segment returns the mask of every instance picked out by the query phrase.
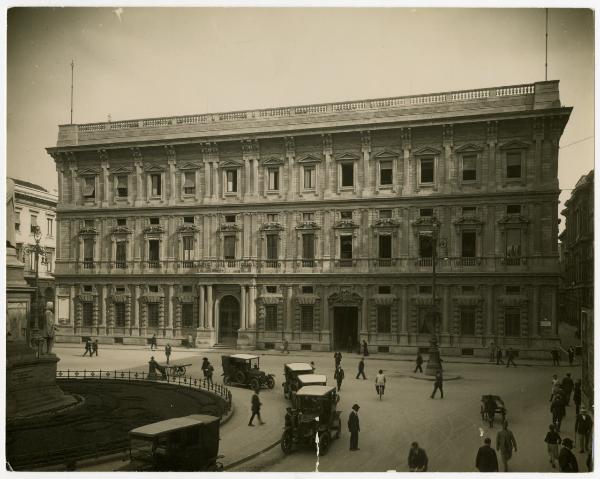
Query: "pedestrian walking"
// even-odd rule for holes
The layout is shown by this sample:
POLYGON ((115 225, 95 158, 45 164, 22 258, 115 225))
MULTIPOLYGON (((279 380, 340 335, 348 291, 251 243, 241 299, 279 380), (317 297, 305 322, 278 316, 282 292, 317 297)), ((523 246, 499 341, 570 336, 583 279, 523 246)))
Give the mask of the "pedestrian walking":
POLYGON ((289 347, 289 343, 287 339, 284 339, 283 342, 283 347, 282 354, 290 354, 289 347))
POLYGON ((572 346, 568 348, 567 352, 568 354, 569 366, 573 366, 574 359, 575 353, 575 348, 572 346))
POLYGON ((202 369, 204 379, 206 380, 207 376, 208 367, 209 363, 208 359, 205 357, 204 356, 202 360, 201 371, 202 369))
POLYGON ((495 361, 496 347, 496 346, 493 340, 490 343, 489 347, 490 351, 489 362, 493 362, 495 361))
POLYGON ((511 364, 515 367, 517 367, 517 366, 514 361, 514 357, 516 356, 516 351, 511 348, 509 348, 506 355, 507 359, 506 365, 507 369, 511 364))
POLYGON ((348 427, 350 434, 350 451, 354 451, 359 450, 358 443, 360 428, 360 424, 358 414, 360 407, 357 403, 352 406, 352 410, 349 415, 348 423, 348 427))
POLYGON ((496 350, 496 365, 500 365, 500 364, 504 365, 502 349, 498 346, 496 350))
POLYGON ((151 350, 156 350, 157 348, 157 343, 156 334, 153 334, 153 335, 150 339, 151 350))
POLYGON ((206 373, 206 380, 207 384, 213 385, 213 378, 214 368, 210 362, 209 361, 207 366, 206 373))
POLYGON ((508 429, 508 422, 504 421, 502 430, 498 432, 496 439, 496 450, 500 452, 504 469, 504 472, 508 472, 508 461, 511 459, 513 450, 517 453, 517 444, 512 431, 508 429))
POLYGON ((588 414, 586 406, 582 406, 580 414, 576 418, 575 424, 576 440, 579 444, 580 454, 586 451, 589 449, 591 432, 592 432, 593 422, 591 418, 588 414))
POLYGON ((579 415, 580 411, 581 403, 581 382, 579 379, 575 382, 574 386, 573 399, 576 409, 576 415, 579 415))
POLYGON ((169 363, 169 361, 171 353, 171 348, 170 344, 167 344, 165 347, 165 353, 167 366, 169 363))
POLYGON ((417 352, 416 362, 416 366, 414 372, 415 373, 416 373, 418 369, 423 374, 422 365, 424 361, 420 352, 417 352))
POLYGON ((560 432, 561 424, 564 417, 566 413, 564 400, 562 396, 558 394, 556 394, 551 404, 550 410, 552 414, 552 422, 555 424, 557 432, 560 432))
POLYGON ((344 378, 344 371, 341 366, 341 364, 336 367, 336 369, 334 373, 334 379, 336 380, 337 386, 338 393, 341 389, 342 382, 344 378))
POLYGON ((314 374, 316 370, 316 367, 314 361, 312 361, 311 360, 310 365, 312 369, 312 373, 314 374))
POLYGON ((337 351, 334 354, 335 367, 337 368, 341 363, 342 357, 342 356, 341 352, 337 351))
POLYGON ((380 369, 378 373, 375 378, 375 388, 380 400, 381 400, 385 390, 386 380, 384 373, 383 375, 383 370, 380 369))
POLYGON ((93 356, 92 355, 92 344, 90 339, 88 337, 85 342, 85 349, 83 355, 84 356, 89 353, 89 357, 93 356))
POLYGON ((426 472, 428 465, 428 458, 426 453, 424 449, 420 448, 418 442, 412 442, 408 457, 408 465, 410 472, 426 472))
POLYGON ((347 343, 347 351, 348 353, 352 353, 354 348, 354 345, 352 336, 348 336, 347 343))
POLYGON ((367 379, 364 372, 365 365, 364 361, 364 357, 359 361, 358 368, 358 372, 356 378, 357 380, 362 374, 362 378, 365 380, 367 379))
POLYGON ((497 455, 495 450, 491 446, 491 439, 486 437, 484 440, 484 445, 479 448, 477 453, 476 460, 476 468, 481 472, 498 472, 499 469, 497 455))
POLYGON ((486 414, 487 419, 489 423, 489 428, 493 428, 494 421, 497 404, 494 398, 490 395, 491 396, 487 396, 484 405, 484 410, 486 414))
POLYGON ((571 373, 566 373, 566 375, 563 379, 561 383, 562 387, 565 392, 565 402, 566 406, 569 406, 571 397, 574 387, 574 383, 571 377, 571 373))
POLYGON ((555 461, 558 461, 559 449, 561 442, 561 438, 556 429, 554 424, 551 424, 544 440, 547 444, 547 451, 548 449, 549 458, 552 468, 556 468, 555 461))
POLYGON ((366 340, 363 340, 362 342, 363 356, 369 356, 368 346, 366 340))
POLYGON ((251 399, 251 410, 252 414, 248 424, 248 426, 254 426, 253 421, 254 417, 257 417, 259 421, 259 425, 265 424, 261 418, 260 411, 262 403, 260 402, 259 395, 259 389, 256 389, 251 399))
POLYGON ((96 354, 94 355, 98 356, 98 339, 95 339, 92 343, 92 350, 90 356, 90 358, 92 354, 96 354))
POLYGON ((434 388, 430 398, 434 399, 435 393, 439 390, 441 394, 441 398, 443 399, 444 398, 443 385, 443 379, 442 370, 438 369, 435 376, 434 388))
POLYGON ((579 472, 578 465, 576 458, 572 451, 573 447, 573 441, 569 438, 565 438, 562 442, 563 446, 560 451, 558 460, 559 464, 559 471, 562 472, 575 473, 579 472))
POLYGON ((553 366, 560 366, 560 353, 558 349, 555 348, 551 350, 551 354, 553 362, 553 366))

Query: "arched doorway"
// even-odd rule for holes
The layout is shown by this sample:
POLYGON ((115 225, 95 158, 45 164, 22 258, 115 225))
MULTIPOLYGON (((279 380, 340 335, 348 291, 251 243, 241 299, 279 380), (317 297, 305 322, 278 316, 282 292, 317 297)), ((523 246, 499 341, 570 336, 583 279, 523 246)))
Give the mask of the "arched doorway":
POLYGON ((240 306, 238 300, 232 296, 225 296, 220 300, 219 307, 219 321, 218 342, 221 344, 231 344, 235 345, 237 342, 238 330, 240 327, 240 306))

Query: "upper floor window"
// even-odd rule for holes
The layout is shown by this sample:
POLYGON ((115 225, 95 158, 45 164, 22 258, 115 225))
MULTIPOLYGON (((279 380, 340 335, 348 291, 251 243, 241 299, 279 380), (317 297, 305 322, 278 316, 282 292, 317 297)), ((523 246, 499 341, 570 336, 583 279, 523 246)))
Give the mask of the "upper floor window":
POLYGON ((47 249, 46 251, 46 255, 43 261, 45 263, 46 267, 46 272, 52 272, 52 267, 53 251, 51 251, 47 249))
POLYGON ((148 291, 151 292, 158 293, 159 291, 159 286, 157 285, 149 285, 148 287, 148 291))
POLYGON ((462 293, 465 294, 470 293, 474 293, 475 291, 475 287, 472 285, 463 285, 461 288, 462 293))
POLYGON ((392 185, 393 181, 393 167, 391 161, 380 162, 380 186, 392 185))
POLYGON ((377 306, 377 333, 391 333, 391 306, 377 306))
POLYGON ((193 291, 193 286, 191 285, 183 285, 182 288, 182 292, 185 293, 192 293, 193 291))
POLYGON ((507 295, 518 295, 521 293, 520 288, 520 286, 506 286, 505 290, 507 295))
POLYGON ((378 286, 378 294, 391 294, 391 286, 388 285, 378 286))
POLYGON ((84 227, 89 228, 93 228, 95 227, 94 220, 92 219, 85 219, 84 222, 84 227))
POLYGON ((307 221, 306 222, 310 221, 314 221, 314 213, 312 212, 305 212, 301 215, 303 215, 303 221, 307 221))
POLYGON ((127 224, 127 219, 125 218, 117 218, 117 225, 120 226, 126 226, 127 224))
POLYGON ((52 237, 53 235, 53 222, 54 222, 53 218, 47 218, 47 235, 48 237, 52 237))
POLYGON ((21 222, 20 211, 15 211, 15 231, 20 231, 20 226, 21 222))
POLYGON ((352 219, 352 211, 348 210, 344 211, 341 211, 340 214, 340 218, 343 219, 352 219))
POLYGON ((419 233, 419 257, 424 258, 433 258, 433 242, 431 234, 425 233, 419 233))
POLYGON ((93 290, 92 286, 90 285, 84 285, 83 287, 83 291, 86 292, 92 292, 93 290))
POLYGON ((116 179, 117 185, 117 197, 123 198, 128 196, 128 179, 127 175, 118 175, 116 179))
POLYGON ((314 307, 311 305, 303 305, 301 308, 301 331, 305 332, 309 332, 313 331, 314 325, 314 307))
POLYGON ((476 165, 477 155, 464 155, 462 158, 462 181, 474 181, 477 179, 476 170, 476 165))
POLYGON ((506 178, 513 179, 517 178, 521 178, 522 174, 522 167, 521 163, 522 159, 521 151, 516 151, 514 152, 507 152, 506 157, 506 178))
POLYGON ((269 304, 265 306, 265 330, 270 331, 277 331, 278 325, 278 308, 276 304, 269 304))
POLYGON ((463 230, 461 237, 461 248, 462 252, 461 254, 463 258, 472 258, 476 257, 476 231, 463 230))
POLYGON ((304 166, 303 170, 304 172, 304 181, 303 186, 305 190, 311 190, 315 189, 316 185, 315 178, 316 180, 316 171, 314 166, 304 166))
POLYGON ((266 292, 270 294, 276 294, 277 292, 277 286, 272 286, 268 285, 270 286, 266 286, 266 292))
POLYGON ((303 266, 311 267, 314 266, 315 250, 314 246, 315 240, 314 234, 310 233, 306 233, 302 235, 302 252, 303 266))
POLYGON ((270 168, 268 171, 268 190, 271 191, 278 191, 279 189, 279 168, 270 168))
POLYGON ((269 213, 271 214, 267 214, 267 221, 270 222, 277 222, 278 218, 278 214, 276 213, 269 213))
POLYGON ((237 170, 227 170, 226 173, 226 191, 231 193, 232 192, 237 192, 237 170))
POLYGON ((420 183, 434 183, 434 158, 424 158, 420 160, 420 183))
POLYGON ((184 216, 183 219, 184 224, 194 224, 194 217, 192 216, 184 216))
POLYGON ((340 238, 340 266, 352 266, 353 250, 353 240, 352 235, 341 235, 340 238))
POLYGON ((127 263, 127 241, 117 241, 116 243, 115 260, 117 268, 124 269, 127 263))
POLYGON ((462 216, 465 217, 470 217, 475 215, 476 213, 476 207, 462 207, 462 216))
POLYGON ((391 219, 392 217, 392 210, 390 209, 381 209, 383 210, 379 210, 379 218, 382 219, 391 219))
POLYGON ((196 177, 195 172, 186 172, 185 171, 183 181, 184 179, 183 190, 184 194, 188 195, 192 195, 195 194, 196 186, 196 177))
POLYGON ((302 293, 305 294, 313 294, 314 290, 313 286, 302 286, 302 293))
POLYGON ((433 289, 431 285, 420 285, 418 288, 419 294, 432 294, 433 289))
POLYGON ((433 209, 431 208, 421 208, 420 211, 420 217, 432 217, 433 215, 433 209))
POLYGON ((94 258, 94 240, 90 238, 85 238, 83 245, 83 254, 84 268, 93 268, 94 258))
POLYGON ((225 236, 223 240, 224 241, 223 245, 224 259, 235 259, 235 240, 236 240, 235 236, 225 236))
POLYGON ((341 166, 341 187, 354 187, 354 163, 343 163, 341 166))
POLYGON ((225 215, 225 222, 230 223, 235 223, 236 221, 236 215, 225 215))
POLYGON ((183 260, 186 261, 192 261, 194 258, 194 238, 191 236, 185 236, 182 238, 183 242, 183 260))
POLYGON ((506 209, 506 213, 509 214, 521 214, 521 205, 516 204, 518 205, 512 204, 514 205, 507 205, 506 209))
POLYGON ((82 193, 84 198, 91 199, 95 198, 95 184, 96 178, 93 176, 86 176, 82 178, 84 182, 83 189, 83 193, 82 193))
POLYGON ((35 233, 36 230, 38 226, 37 223, 37 215, 33 215, 33 213, 30 217, 30 229, 31 233, 35 233))
POLYGON ((157 217, 152 217, 148 219, 150 220, 149 221, 150 225, 159 225, 160 223, 160 219, 157 217))
POLYGON ((158 267, 160 259, 160 240, 149 240, 148 243, 149 250, 148 251, 148 259, 151 267, 158 267))
POLYGON ((162 178, 161 174, 152 174, 151 177, 151 196, 154 197, 158 197, 162 196, 162 178))

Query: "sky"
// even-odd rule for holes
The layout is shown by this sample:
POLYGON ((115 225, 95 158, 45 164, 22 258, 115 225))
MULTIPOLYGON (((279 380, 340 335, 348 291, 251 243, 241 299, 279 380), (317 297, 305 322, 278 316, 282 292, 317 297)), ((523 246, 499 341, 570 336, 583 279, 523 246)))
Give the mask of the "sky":
MULTIPOLYGON (((70 123, 71 60, 74 64, 74 123, 131 119, 418 94, 528 83, 544 80, 545 12, 543 8, 512 9, 314 8, 63 8, 9 8, 7 19, 7 175, 43 185, 51 191, 56 189, 56 172, 53 160, 43 148, 56 145, 59 124, 70 123)), ((562 105, 575 107, 560 142, 559 173, 562 203, 579 178, 594 167, 594 21, 591 9, 549 9, 548 79, 559 79, 562 105)))

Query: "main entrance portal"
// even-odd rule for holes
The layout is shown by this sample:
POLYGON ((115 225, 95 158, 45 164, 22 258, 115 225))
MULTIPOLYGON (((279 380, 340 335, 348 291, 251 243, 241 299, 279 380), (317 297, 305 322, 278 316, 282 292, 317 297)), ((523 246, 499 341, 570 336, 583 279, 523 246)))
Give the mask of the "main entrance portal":
POLYGON ((232 296, 226 296, 221 299, 219 306, 219 321, 218 342, 221 344, 230 344, 235 345, 237 342, 238 330, 240 327, 240 308, 238 300, 232 296))
POLYGON ((352 350, 356 350, 358 346, 358 307, 334 307, 334 322, 333 337, 334 349, 347 351, 352 350))

